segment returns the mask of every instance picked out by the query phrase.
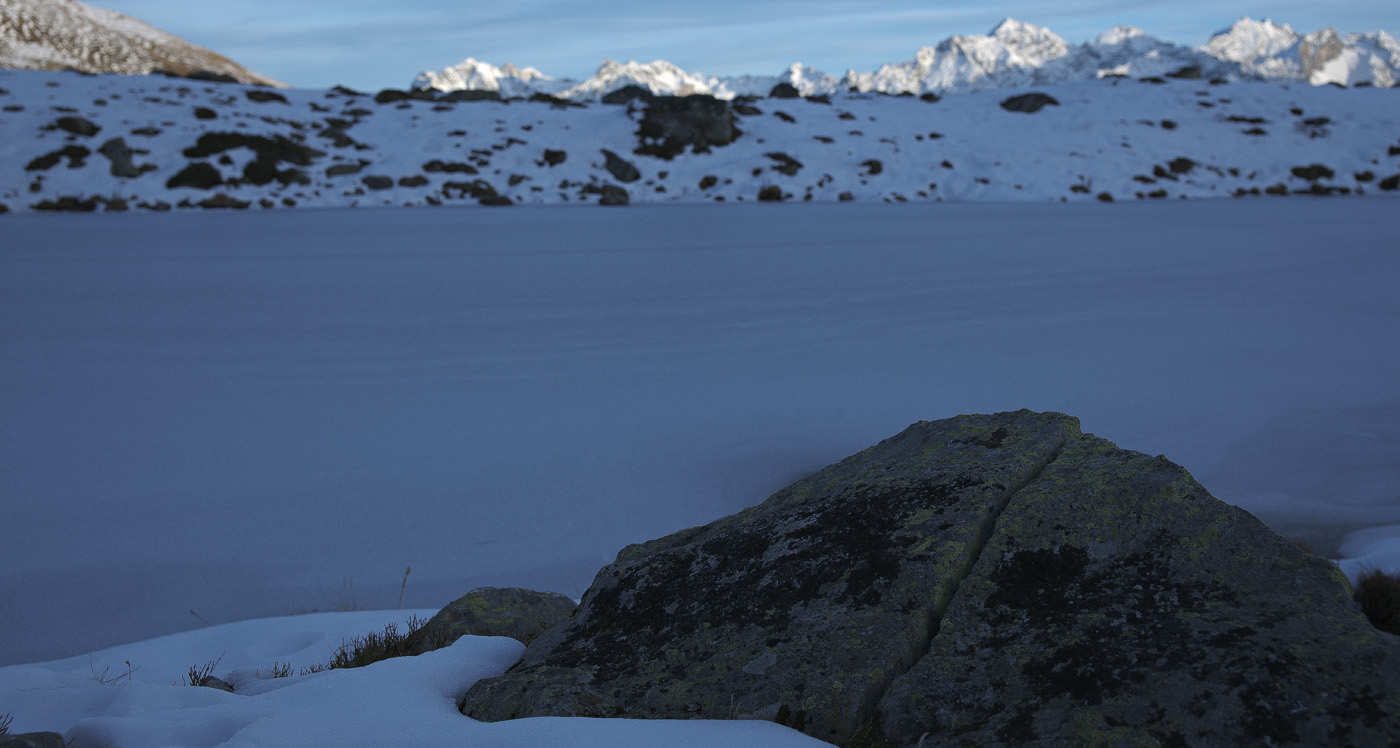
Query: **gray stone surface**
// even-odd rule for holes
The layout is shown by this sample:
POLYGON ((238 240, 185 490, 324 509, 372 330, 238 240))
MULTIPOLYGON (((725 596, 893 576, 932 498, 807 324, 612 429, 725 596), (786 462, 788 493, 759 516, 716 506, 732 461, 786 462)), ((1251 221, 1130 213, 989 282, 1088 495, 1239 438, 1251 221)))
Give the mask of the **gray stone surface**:
POLYGON ((1400 738, 1400 639, 1375 631, 1356 609, 1339 568, 1281 538, 1245 511, 1216 500, 1181 467, 1086 435, 1068 445, 1039 478, 1017 494, 997 523, 996 532, 945 614, 928 654, 896 681, 878 706, 886 733, 895 745, 914 744, 926 732, 940 745, 1021 745, 1044 741, 1059 745, 1395 745, 1400 738))
POLYGON ((769 718, 839 745, 1293 745, 1400 745, 1400 638, 1378 632, 1360 615, 1338 568, 1278 537, 1246 512, 1217 501, 1181 467, 1082 433, 1071 416, 1018 412, 925 422, 780 491, 760 505, 712 524, 628 548, 600 572, 574 617, 537 639, 507 674, 474 684, 460 707, 468 716, 489 721, 534 716, 769 718))
POLYGON ((567 620, 577 606, 575 601, 562 594, 536 591, 519 588, 502 588, 484 587, 473 590, 445 607, 431 618, 421 629, 409 637, 408 649, 421 653, 447 646, 464 635, 491 636, 507 636, 528 644, 545 631, 567 620))
POLYGON ((622 550, 616 562, 601 571, 573 618, 534 642, 510 673, 477 683, 465 697, 464 713, 488 721, 539 715, 719 718, 749 716, 786 722, 822 739, 844 740, 865 726, 879 697, 928 647, 930 632, 987 539, 994 518, 1011 495, 1032 478, 1077 431, 1077 420, 1062 415, 1021 413, 923 423, 778 492, 761 505, 702 527, 622 550))

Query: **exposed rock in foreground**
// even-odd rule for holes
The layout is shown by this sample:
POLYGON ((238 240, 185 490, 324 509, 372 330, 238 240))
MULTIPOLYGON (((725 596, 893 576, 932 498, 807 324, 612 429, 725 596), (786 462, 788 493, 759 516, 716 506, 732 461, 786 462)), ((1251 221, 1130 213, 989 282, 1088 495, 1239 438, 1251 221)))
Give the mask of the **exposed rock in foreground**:
POLYGON ((624 549, 598 576, 573 618, 538 638, 506 675, 478 682, 463 700, 462 712, 484 721, 536 716, 772 719, 836 744, 1016 745, 1042 741, 1052 744, 1388 744, 1400 739, 1400 640, 1373 630, 1356 609, 1339 569, 1275 535, 1245 511, 1217 501, 1180 467, 1081 433, 1074 417, 1022 412, 925 422, 780 491, 758 506, 708 525, 624 549))

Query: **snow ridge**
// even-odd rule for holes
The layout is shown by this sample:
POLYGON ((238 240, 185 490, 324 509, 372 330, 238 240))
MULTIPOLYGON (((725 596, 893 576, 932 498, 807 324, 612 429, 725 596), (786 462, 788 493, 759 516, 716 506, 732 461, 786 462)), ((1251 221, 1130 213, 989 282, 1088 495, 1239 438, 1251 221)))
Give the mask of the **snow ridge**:
POLYGON ((508 97, 543 93, 586 102, 625 85, 637 85, 663 95, 710 94, 722 98, 766 94, 779 82, 791 83, 804 95, 858 92, 947 94, 1070 82, 1116 76, 1159 77, 1190 69, 1204 77, 1234 79, 1292 79, 1322 84, 1394 86, 1400 79, 1400 43, 1384 31, 1340 35, 1332 26, 1303 36, 1285 24, 1245 17, 1215 35, 1204 46, 1193 48, 1158 39, 1135 27, 1117 26, 1089 42, 1073 46, 1047 28, 1007 17, 986 35, 956 35, 917 51, 911 60, 883 65, 873 72, 848 71, 840 78, 797 63, 777 76, 716 77, 687 71, 661 59, 650 63, 604 61, 593 77, 583 81, 553 79, 532 68, 495 67, 471 58, 441 71, 421 73, 414 82, 414 88, 494 90, 508 97))

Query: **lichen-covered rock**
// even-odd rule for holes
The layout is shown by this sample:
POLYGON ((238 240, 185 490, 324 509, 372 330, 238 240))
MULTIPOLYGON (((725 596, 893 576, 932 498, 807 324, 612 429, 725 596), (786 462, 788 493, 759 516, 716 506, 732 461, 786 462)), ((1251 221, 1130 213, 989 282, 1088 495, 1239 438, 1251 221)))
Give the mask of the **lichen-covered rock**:
POLYGON ((463 713, 482 721, 547 715, 722 718, 743 715, 784 721, 822 739, 844 740, 863 727, 893 677, 907 670, 927 648, 932 629, 985 542, 996 515, 1011 495, 1040 471, 1078 430, 1075 418, 1023 412, 1001 416, 973 416, 917 425, 779 492, 762 504, 717 522, 623 550, 615 563, 601 570, 574 617, 536 640, 507 675, 478 682, 464 698, 463 713))
POLYGON ((996 531, 941 622, 928 654, 895 682, 878 707, 887 736, 894 745, 913 745, 926 732, 936 745, 996 746, 1001 745, 1394 745, 1400 738, 1400 640, 1373 630, 1353 605, 1341 570, 1273 533, 1247 512, 1216 500, 1181 467, 1087 435, 1070 443, 1036 480, 1017 494, 997 521, 996 531))
POLYGON ((511 637, 528 645, 547 630, 566 621, 577 607, 575 601, 562 594, 515 588, 482 587, 473 590, 446 606, 408 638, 407 649, 421 653, 447 646, 466 635, 511 637))
POLYGON ((693 95, 684 97, 669 96, 655 97, 647 105, 639 124, 638 136, 640 143, 634 152, 641 155, 654 155, 668 160, 690 148, 695 153, 708 152, 712 146, 722 146, 733 142, 740 133, 735 124, 734 116, 727 103, 708 95, 693 95))
POLYGON ((1071 416, 1021 412, 924 422, 795 484, 735 516, 626 549, 600 573, 573 617, 536 640, 507 674, 475 683, 460 705, 466 715, 487 721, 536 716, 771 719, 837 744, 923 745, 1393 745, 1400 741, 1400 640, 1372 629, 1356 608, 1339 569, 1276 536, 1246 512, 1215 500, 1180 467, 1081 433, 1071 416))

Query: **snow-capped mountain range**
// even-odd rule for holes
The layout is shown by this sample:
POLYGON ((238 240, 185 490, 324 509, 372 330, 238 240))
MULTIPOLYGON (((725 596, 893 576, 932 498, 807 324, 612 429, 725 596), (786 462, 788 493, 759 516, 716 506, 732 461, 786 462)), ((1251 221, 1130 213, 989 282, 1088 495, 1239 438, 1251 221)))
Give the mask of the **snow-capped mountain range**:
POLYGON ((532 67, 496 66, 471 58, 441 71, 420 73, 412 87, 445 91, 468 89, 499 91, 505 97, 526 97, 538 93, 579 101, 597 100, 604 93, 634 84, 657 94, 711 94, 721 98, 768 94, 775 85, 787 82, 804 95, 862 92, 933 94, 959 93, 1031 85, 1046 85, 1115 76, 1150 77, 1181 73, 1227 79, 1295 79, 1314 84, 1394 86, 1400 83, 1400 42, 1384 31, 1340 35, 1332 26, 1303 36, 1287 25, 1245 17, 1195 48, 1158 39, 1135 27, 1118 26, 1085 43, 1074 46, 1046 28, 1011 19, 1004 20, 987 35, 958 35, 917 51, 912 60, 884 65, 869 74, 851 70, 839 77, 796 63, 776 76, 718 77, 689 72, 663 60, 645 63, 605 60, 594 76, 582 81, 553 78, 532 67))
POLYGON ((284 84, 250 70, 216 53, 118 12, 90 6, 74 0, 0 0, 0 68, 40 70, 75 70, 88 73, 111 73, 138 75, 164 71, 179 75, 201 72, 230 77, 239 82, 280 87, 284 84))

